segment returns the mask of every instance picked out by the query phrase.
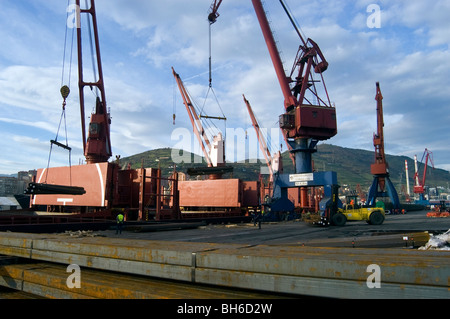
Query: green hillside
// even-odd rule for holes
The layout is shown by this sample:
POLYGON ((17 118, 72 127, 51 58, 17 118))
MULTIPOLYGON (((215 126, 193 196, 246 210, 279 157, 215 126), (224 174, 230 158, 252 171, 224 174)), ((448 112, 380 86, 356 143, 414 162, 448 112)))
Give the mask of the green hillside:
MULTIPOLYGON (((368 190, 373 180, 373 177, 370 172, 370 166, 374 160, 374 152, 364 150, 345 148, 327 144, 322 144, 318 146, 318 152, 313 154, 314 166, 317 171, 333 171, 337 172, 338 179, 340 186, 347 185, 354 190, 359 183, 363 190, 368 190)), ((148 151, 121 159, 121 165, 131 164, 132 168, 146 167, 161 168, 163 176, 169 176, 174 169, 174 163, 172 158, 184 155, 187 160, 177 163, 175 167, 177 171, 186 173, 188 168, 197 167, 206 167, 206 162, 200 156, 185 152, 168 148, 148 151)), ((408 157, 387 155, 387 159, 390 169, 390 177, 396 188, 399 193, 401 192, 401 187, 406 185, 405 170, 405 160, 408 160, 410 188, 412 192, 413 185, 414 167, 414 160, 408 157)), ((239 178, 243 180, 258 180, 261 167, 267 167, 264 161, 247 161, 246 162, 230 163, 226 163, 234 168, 233 173, 229 173, 225 176, 239 178)), ((432 188, 438 186, 447 188, 450 183, 450 172, 440 169, 434 169, 428 167, 426 184, 432 188)), ((294 167, 287 151, 283 155, 284 173, 294 173, 294 167)), ((419 165, 420 176, 423 170, 423 165, 419 165)))

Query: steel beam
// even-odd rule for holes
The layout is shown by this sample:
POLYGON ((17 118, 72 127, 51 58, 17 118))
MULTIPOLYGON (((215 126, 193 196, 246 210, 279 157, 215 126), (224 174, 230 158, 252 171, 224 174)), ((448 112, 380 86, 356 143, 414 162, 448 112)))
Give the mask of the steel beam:
POLYGON ((0 254, 23 257, 35 260, 52 262, 62 264, 76 264, 83 267, 182 281, 262 291, 269 293, 286 293, 290 294, 342 298, 450 298, 448 285, 450 278, 450 251, 425 251, 402 249, 308 247, 296 246, 223 244, 172 242, 95 237, 72 238, 62 235, 45 235, 10 233, 0 233, 0 254), (370 288, 367 283, 371 274, 369 269, 372 264, 379 267, 381 288, 370 288))

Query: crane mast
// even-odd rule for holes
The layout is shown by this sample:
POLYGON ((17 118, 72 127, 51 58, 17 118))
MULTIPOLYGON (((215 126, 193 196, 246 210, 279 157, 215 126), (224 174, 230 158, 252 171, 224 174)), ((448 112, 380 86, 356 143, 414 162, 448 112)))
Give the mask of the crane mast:
MULTIPOLYGON (((377 81, 376 86, 376 95, 375 99, 377 102, 377 133, 374 134, 373 139, 373 144, 375 148, 375 163, 371 165, 371 173, 374 175, 384 175, 389 173, 388 165, 386 159, 384 147, 384 129, 383 106, 382 102, 383 98, 380 87, 380 85, 377 81)), ((384 189, 384 184, 381 188, 384 189)))
POLYGON ((79 89, 80 109, 81 114, 82 134, 84 154, 88 164, 107 162, 112 155, 110 133, 110 124, 111 122, 110 115, 107 109, 102 65, 100 51, 96 12, 94 0, 90 0, 90 8, 81 9, 80 0, 76 0, 77 16, 78 21, 77 36, 78 58, 79 89), (96 60, 96 67, 98 74, 98 79, 94 82, 85 82, 83 74, 83 57, 81 24, 80 21, 81 14, 86 14, 88 18, 88 23, 90 23, 89 16, 92 20, 93 34, 93 38, 96 60), (84 87, 96 88, 101 93, 96 99, 95 111, 91 115, 87 139, 86 137, 84 87))

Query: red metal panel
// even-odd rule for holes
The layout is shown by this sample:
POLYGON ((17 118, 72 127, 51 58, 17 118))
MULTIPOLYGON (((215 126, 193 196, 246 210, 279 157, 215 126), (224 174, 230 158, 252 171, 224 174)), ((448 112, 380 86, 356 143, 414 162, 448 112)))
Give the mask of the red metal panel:
POLYGON ((106 162, 104 163, 92 164, 67 167, 60 167, 45 169, 39 169, 37 173, 36 182, 59 185, 83 187, 86 191, 86 194, 78 196, 70 195, 35 195, 32 201, 32 205, 78 206, 105 207, 108 205, 107 196, 108 181, 111 181, 112 168, 112 164, 106 162))
POLYGON ((219 179, 215 180, 187 181, 180 181, 178 185, 179 186, 180 202, 180 207, 241 207, 241 193, 242 195, 241 181, 238 179, 219 179))
POLYGON ((246 207, 258 206, 260 203, 260 186, 258 181, 244 181, 242 182, 243 186, 243 206, 246 207))

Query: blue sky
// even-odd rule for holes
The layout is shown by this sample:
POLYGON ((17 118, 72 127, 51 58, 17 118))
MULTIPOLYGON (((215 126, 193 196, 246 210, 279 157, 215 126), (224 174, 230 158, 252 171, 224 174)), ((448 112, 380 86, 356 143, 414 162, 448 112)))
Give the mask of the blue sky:
MULTIPOLYGON (((450 64, 450 1, 397 0, 393 1, 358 0, 316 1, 286 0, 304 34, 318 43, 331 66, 324 75, 331 100, 337 108, 338 135, 325 142, 345 147, 373 150, 372 138, 376 128, 375 83, 379 81, 384 98, 385 144, 387 154, 421 157, 426 147, 432 152, 435 166, 450 170, 450 92, 449 88, 450 64), (371 14, 367 9, 373 3, 381 9, 380 28, 369 28, 367 21, 371 14)), ((112 118, 111 135, 114 155, 127 156, 158 148, 180 146, 176 132, 182 130, 191 131, 191 125, 172 75, 171 66, 179 73, 191 93, 201 101, 208 91, 208 29, 207 14, 211 0, 96 0, 107 102, 112 118), (177 115, 175 125, 171 121, 174 109, 177 115)), ((61 114, 62 99, 60 95, 67 0, 0 0, 0 135, 0 174, 9 174, 24 170, 47 167, 51 139, 55 138, 61 114)), ((242 99, 242 93, 250 101, 262 127, 276 130, 278 117, 283 111, 283 98, 251 2, 240 0, 223 0, 218 21, 213 27, 213 88, 227 118, 226 129, 245 129, 253 135, 253 129, 242 99)), ((286 69, 291 67, 300 42, 278 1, 266 0, 266 4, 286 69)), ((73 148, 72 163, 77 164, 83 158, 75 63, 72 67, 71 91, 66 110, 69 145, 73 148)), ((254 145, 244 147, 244 143, 227 141, 227 157, 229 161, 242 160, 241 155, 258 156, 258 147, 254 145)), ((50 166, 68 166, 68 156, 65 151, 53 149, 50 166)), ((218 115, 217 105, 207 100, 208 115, 218 115)), ((186 149, 202 154, 193 136, 186 149)), ((92 106, 87 105, 87 117, 92 106)))

